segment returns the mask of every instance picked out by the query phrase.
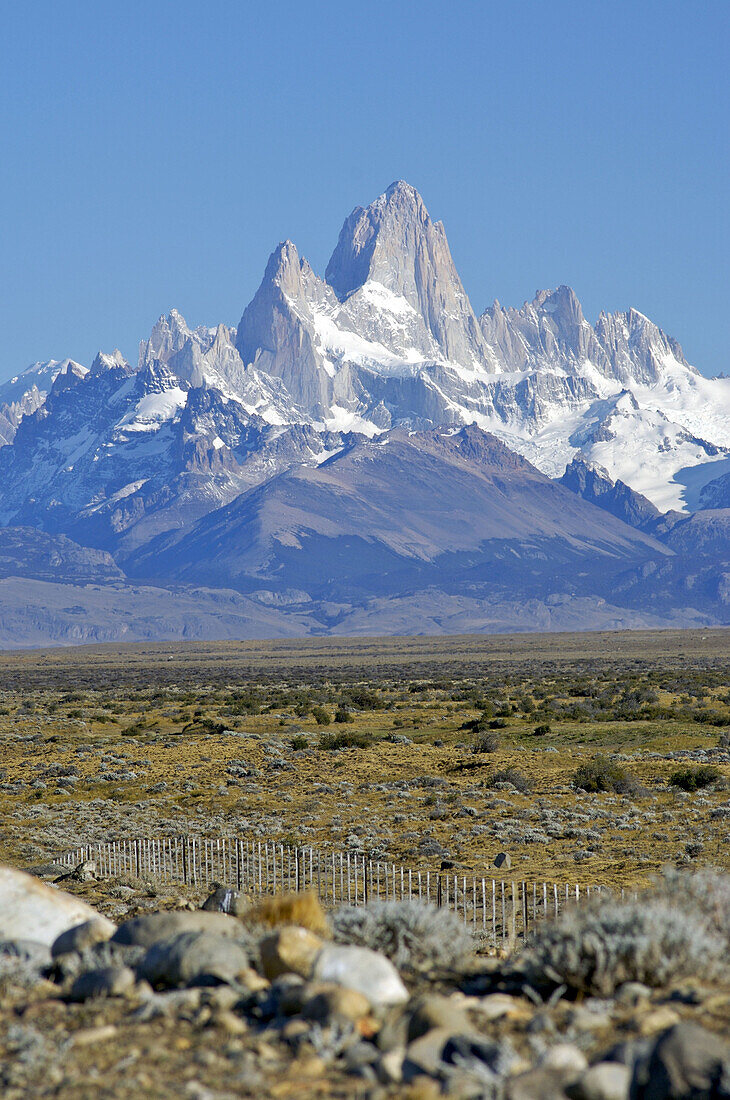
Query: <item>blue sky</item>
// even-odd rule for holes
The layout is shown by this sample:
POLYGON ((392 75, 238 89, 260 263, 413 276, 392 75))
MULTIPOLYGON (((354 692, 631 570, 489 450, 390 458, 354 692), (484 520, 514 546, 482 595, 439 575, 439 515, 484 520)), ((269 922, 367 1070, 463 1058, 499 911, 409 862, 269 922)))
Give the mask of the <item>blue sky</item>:
POLYGON ((290 237, 321 274, 349 210, 372 199, 397 177, 419 188, 433 217, 444 221, 457 268, 478 313, 494 299, 518 305, 538 288, 571 283, 593 321, 600 310, 635 306, 680 340, 690 360, 707 374, 730 370, 727 335, 730 239, 729 104, 730 4, 722 2, 489 2, 247 3, 219 1, 32 2, 5 7, 0 55, 0 320, 3 334, 0 379, 16 373, 33 360, 69 356, 88 363, 99 347, 133 356, 159 314, 176 305, 191 323, 236 322, 260 281, 268 255, 279 240, 290 237))

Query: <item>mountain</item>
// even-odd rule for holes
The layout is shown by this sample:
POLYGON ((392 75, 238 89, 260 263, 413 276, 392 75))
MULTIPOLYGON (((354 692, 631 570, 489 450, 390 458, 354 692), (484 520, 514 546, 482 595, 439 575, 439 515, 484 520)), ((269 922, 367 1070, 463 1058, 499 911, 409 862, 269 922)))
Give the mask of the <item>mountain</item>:
MULTIPOLYGON (((671 552, 550 480, 494 437, 472 426, 453 432, 412 433, 399 428, 370 441, 361 437, 320 465, 284 472, 202 519, 187 532, 164 535, 126 561, 129 574, 149 584, 162 579, 237 589, 268 606, 275 596, 311 618, 319 630, 340 628, 357 612, 376 625, 373 601, 406 599, 427 604, 426 593, 438 591, 453 601, 500 601, 508 629, 526 627, 527 614, 507 611, 505 605, 525 603, 561 608, 573 597, 605 602, 613 576, 671 552)), ((400 613, 401 628, 418 631, 421 611, 410 617, 400 613)))
POLYGON ((110 584, 124 579, 124 574, 115 564, 110 554, 80 546, 64 536, 52 536, 32 528, 19 528, 8 527, 0 529, 0 578, 16 577, 70 584, 110 584))
POLYGON ((543 289, 517 309, 495 303, 478 316, 458 276, 442 223, 432 220, 418 191, 399 180, 371 203, 349 214, 322 277, 288 240, 273 249, 259 287, 236 325, 190 326, 176 309, 158 318, 133 365, 118 351, 98 354, 88 368, 67 359, 35 364, 0 387, 0 525, 40 532, 112 555, 116 569, 156 586, 218 584, 255 596, 243 617, 252 624, 259 608, 277 609, 276 631, 295 618, 299 630, 394 628, 475 629, 586 624, 726 621, 727 611, 712 571, 725 569, 721 542, 692 513, 726 507, 730 464, 730 378, 707 379, 688 363, 678 343, 635 308, 587 320, 572 288, 543 289), (692 544, 708 575, 693 589, 679 582, 693 570, 692 544))
POLYGON ((577 456, 566 468, 565 472, 559 480, 561 485, 608 512, 635 528, 649 530, 661 514, 647 498, 636 492, 619 479, 615 483, 602 468, 593 466, 577 456))

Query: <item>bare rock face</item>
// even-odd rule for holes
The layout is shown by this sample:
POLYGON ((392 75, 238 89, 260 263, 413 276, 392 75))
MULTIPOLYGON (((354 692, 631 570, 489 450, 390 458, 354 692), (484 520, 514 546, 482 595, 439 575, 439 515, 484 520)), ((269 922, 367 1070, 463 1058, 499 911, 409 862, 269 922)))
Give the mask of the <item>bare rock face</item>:
POLYGON ((62 933, 76 926, 92 920, 108 930, 111 936, 116 926, 84 902, 62 891, 46 885, 31 875, 7 866, 0 866, 0 940, 7 941, 30 939, 50 947, 62 933))
POLYGON ((488 365, 490 358, 478 322, 454 266, 443 225, 432 221, 418 191, 403 181, 396 181, 369 206, 356 208, 345 221, 336 247, 327 267, 325 278, 342 302, 369 283, 385 288, 384 305, 387 310, 388 296, 405 301, 423 320, 426 338, 431 340, 436 357, 471 365, 488 365))

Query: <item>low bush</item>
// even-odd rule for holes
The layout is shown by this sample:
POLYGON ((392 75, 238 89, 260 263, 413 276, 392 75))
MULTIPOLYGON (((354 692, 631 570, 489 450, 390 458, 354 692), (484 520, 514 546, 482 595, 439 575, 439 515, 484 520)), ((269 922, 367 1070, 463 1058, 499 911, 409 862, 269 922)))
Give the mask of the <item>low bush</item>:
POLYGON ((687 792, 693 792, 716 784, 723 776, 719 769, 711 765, 702 765, 700 766, 689 766, 673 772, 669 781, 671 785, 687 792))
POLYGON ((636 777, 627 772, 617 764, 602 754, 598 754, 590 761, 580 766, 574 774, 573 779, 573 785, 590 793, 603 792, 612 792, 628 795, 640 795, 646 791, 636 777))
POLYGON ((290 747, 295 751, 302 750, 308 748, 309 743, 307 738, 298 734, 290 739, 290 747))
POLYGON ((347 906, 336 911, 332 919, 335 941, 342 943, 357 944, 385 954, 398 968, 415 972, 449 969, 455 966, 473 950, 473 940, 463 923, 450 909, 441 909, 415 901, 377 901, 361 907, 347 906))
POLYGON ((344 706, 340 705, 335 712, 334 719, 335 723, 340 723, 342 724, 354 722, 354 717, 351 712, 347 710, 344 706))
POLYGON ((624 902, 602 898, 590 905, 567 911, 557 921, 541 926, 527 945, 525 961, 531 984, 543 984, 546 979, 580 992, 608 997, 625 981, 638 981, 654 988, 684 978, 713 979, 721 972, 728 945, 700 912, 682 910, 669 900, 659 896, 624 902))
POLYGON ((498 734, 493 731, 484 731, 477 735, 472 745, 472 752, 476 754, 487 753, 491 753, 497 751, 500 745, 500 739, 498 734))
POLYGON ((547 735, 551 733, 551 726, 547 723, 541 723, 535 727, 534 732, 533 730, 535 736, 543 736, 547 735))
POLYGON ((367 748, 372 742, 372 737, 368 732, 355 730, 347 731, 343 730, 341 731, 320 735, 319 742, 320 749, 329 750, 333 750, 347 748, 367 748))
POLYGON ((520 792, 526 794, 530 792, 532 788, 532 781, 516 768, 510 766, 494 773, 487 782, 487 785, 493 787, 500 783, 509 783, 520 792))
POLYGON ((313 707, 311 712, 317 724, 317 725, 326 726, 330 724, 331 718, 327 710, 324 707, 318 706, 313 707))

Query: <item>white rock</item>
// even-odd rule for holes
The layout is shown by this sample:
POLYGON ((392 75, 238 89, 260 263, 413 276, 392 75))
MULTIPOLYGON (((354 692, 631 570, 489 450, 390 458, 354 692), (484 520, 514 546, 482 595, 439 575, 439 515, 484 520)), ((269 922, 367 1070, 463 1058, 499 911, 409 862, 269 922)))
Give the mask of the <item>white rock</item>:
POLYGON ((77 925, 93 920, 107 926, 111 936, 116 926, 86 903, 62 891, 49 886, 29 874, 7 866, 0 866, 0 940, 11 941, 25 939, 31 939, 50 947, 60 934, 77 925))
POLYGON ((363 993, 374 1006, 387 1006, 401 1004, 408 1000, 409 994, 395 967, 386 957, 367 948, 351 945, 326 944, 316 959, 312 977, 319 980, 334 982, 363 993))

